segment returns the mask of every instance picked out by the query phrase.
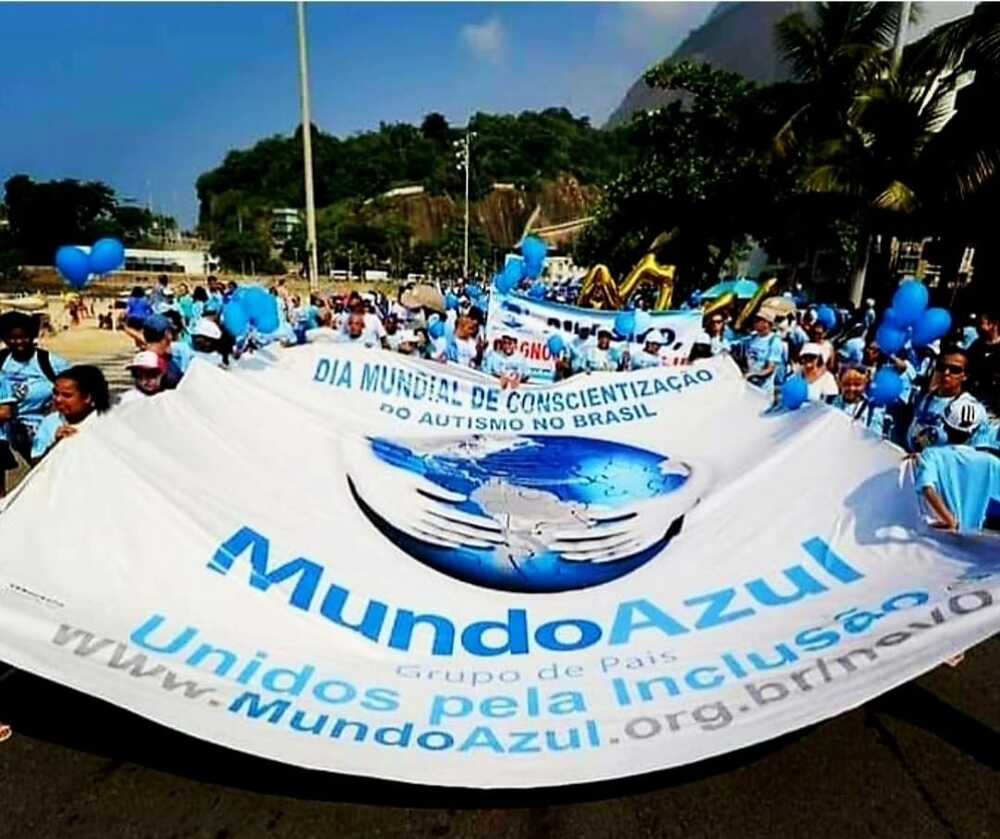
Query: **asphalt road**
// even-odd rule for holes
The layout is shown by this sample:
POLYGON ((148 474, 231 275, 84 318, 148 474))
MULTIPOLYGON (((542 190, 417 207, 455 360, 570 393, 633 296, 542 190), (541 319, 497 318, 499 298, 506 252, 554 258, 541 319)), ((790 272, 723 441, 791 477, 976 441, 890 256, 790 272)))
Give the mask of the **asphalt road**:
POLYGON ((959 668, 941 667, 863 707, 805 731, 703 763, 629 780, 561 789, 499 794, 393 784, 295 769, 200 742, 83 695, 15 670, 0 680, 0 720, 14 727, 14 736, 0 745, 0 839, 151 837, 226 839, 265 837, 478 837, 524 839, 615 837, 838 837, 999 837, 1000 826, 1000 636, 970 651, 959 668))

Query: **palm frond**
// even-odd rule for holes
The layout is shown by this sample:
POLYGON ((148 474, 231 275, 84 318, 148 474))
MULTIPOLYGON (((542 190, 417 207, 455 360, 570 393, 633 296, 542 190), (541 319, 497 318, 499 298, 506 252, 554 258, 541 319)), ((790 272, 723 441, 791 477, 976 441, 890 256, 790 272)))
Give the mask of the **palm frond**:
POLYGON ((912 188, 898 180, 892 180, 872 201, 872 206, 877 209, 907 213, 915 211, 919 205, 916 194, 912 188))

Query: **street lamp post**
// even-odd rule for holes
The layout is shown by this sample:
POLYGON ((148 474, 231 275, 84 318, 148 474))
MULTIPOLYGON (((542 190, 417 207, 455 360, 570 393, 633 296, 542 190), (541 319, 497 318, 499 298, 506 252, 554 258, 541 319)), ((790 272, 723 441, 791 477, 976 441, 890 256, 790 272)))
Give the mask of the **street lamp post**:
POLYGON ((470 177, 471 139, 477 135, 467 129, 463 139, 453 144, 460 149, 456 156, 460 159, 459 168, 465 169, 465 212, 464 237, 463 280, 468 283, 469 275, 469 241, 470 219, 470 177))
POLYGON ((305 4, 300 0, 297 5, 298 41, 303 143, 308 262, 309 284, 311 290, 318 288, 318 263, 313 172, 311 141, 311 122, 309 90, 307 48, 305 29, 305 4))

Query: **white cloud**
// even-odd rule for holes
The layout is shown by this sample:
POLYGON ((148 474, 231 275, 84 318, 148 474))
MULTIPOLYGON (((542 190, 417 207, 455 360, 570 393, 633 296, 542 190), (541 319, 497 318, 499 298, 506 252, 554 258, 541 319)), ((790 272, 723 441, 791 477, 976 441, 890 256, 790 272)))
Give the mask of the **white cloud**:
POLYGON ((462 43, 471 53, 477 57, 493 63, 500 63, 503 57, 505 48, 508 38, 506 27, 498 17, 493 17, 480 24, 469 24, 462 27, 460 35, 462 43))

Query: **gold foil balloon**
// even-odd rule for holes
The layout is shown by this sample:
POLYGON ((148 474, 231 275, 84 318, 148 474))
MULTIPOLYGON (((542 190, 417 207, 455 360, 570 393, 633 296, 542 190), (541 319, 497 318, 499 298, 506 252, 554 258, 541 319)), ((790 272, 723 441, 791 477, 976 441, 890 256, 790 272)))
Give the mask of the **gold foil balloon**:
POLYGON ((659 286, 659 294, 653 310, 660 310, 669 309, 671 305, 677 266, 660 264, 652 253, 643 257, 635 266, 619 286, 618 291, 622 301, 626 304, 641 284, 650 282, 659 286))
POLYGON ((741 329, 749 317, 757 310, 764 298, 768 295, 778 282, 777 278, 769 278, 761 283, 755 293, 745 305, 735 320, 735 329, 741 329))
POLYGON ((621 301, 615 281, 606 265, 599 264, 592 267, 585 276, 578 298, 578 305, 597 309, 616 310, 622 308, 621 301))
POLYGON ((736 295, 732 292, 727 292, 711 302, 705 305, 703 309, 703 316, 709 315, 717 311, 724 309, 733 303, 736 299, 736 295))
POLYGON ((653 254, 647 254, 633 268, 620 285, 616 284, 607 266, 601 264, 593 266, 585 276, 578 299, 578 306, 609 310, 620 310, 625 308, 631 298, 642 284, 653 283, 659 286, 659 292, 654 310, 670 309, 676 276, 676 266, 659 264, 653 254))

